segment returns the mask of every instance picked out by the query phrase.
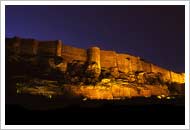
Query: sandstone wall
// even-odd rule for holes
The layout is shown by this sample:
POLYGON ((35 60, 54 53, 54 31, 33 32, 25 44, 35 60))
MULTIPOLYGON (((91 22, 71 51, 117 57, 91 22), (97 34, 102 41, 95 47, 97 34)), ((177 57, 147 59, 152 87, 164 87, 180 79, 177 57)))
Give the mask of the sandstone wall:
POLYGON ((149 85, 146 85, 146 87, 137 87, 139 88, 129 86, 115 85, 114 84, 110 87, 100 86, 70 86, 69 90, 75 95, 81 95, 87 98, 92 99, 109 99, 107 100, 118 99, 136 97, 149 97, 153 95, 155 96, 162 95, 168 96, 169 95, 169 91, 168 91, 167 87, 157 85, 153 86, 149 85))
POLYGON ((153 64, 151 64, 151 71, 157 73, 159 72, 162 73, 163 77, 163 80, 167 82, 167 81, 171 81, 170 72, 170 71, 163 68, 157 66, 153 64))
POLYGON ((36 55, 37 53, 38 45, 38 41, 37 41, 33 39, 21 39, 17 37, 12 38, 14 39, 8 39, 8 43, 6 40, 7 47, 10 48, 11 51, 20 55, 36 55))
POLYGON ((116 53, 113 51, 109 51, 101 50, 100 53, 100 61, 101 67, 109 68, 112 67, 116 67, 117 66, 116 59, 116 53))
POLYGON ((73 60, 77 60, 86 61, 87 59, 87 51, 84 49, 74 47, 65 45, 63 45, 62 58, 63 56, 64 61, 68 62, 72 62, 73 60))
POLYGON ((20 43, 20 54, 33 55, 37 55, 38 47, 38 41, 37 41, 33 39, 22 39, 20 43))
MULTIPOLYGON (((166 81, 176 82, 180 83, 184 83, 185 79, 184 78, 184 74, 179 74, 174 72, 170 72, 170 71, 163 68, 157 66, 146 61, 145 61, 142 59, 138 57, 133 56, 126 54, 116 54, 116 58, 117 66, 119 70, 119 71, 127 73, 127 72, 132 71, 138 71, 153 72, 157 73, 160 72, 163 76, 163 80, 166 81)), ((110 61, 109 63, 111 63, 110 61)))
POLYGON ((171 81, 174 82, 181 83, 185 83, 185 73, 181 73, 181 74, 170 71, 171 77, 171 81))
POLYGON ((139 57, 134 57, 132 58, 131 59, 131 67, 132 65, 131 70, 134 71, 143 71, 143 68, 139 57))
POLYGON ((117 59, 117 64, 119 71, 127 73, 127 72, 132 71, 145 71, 150 72, 151 70, 151 68, 150 63, 146 62, 142 60, 138 57, 133 56, 126 54, 117 54, 116 61, 117 59))
POLYGON ((39 41, 38 46, 38 52, 36 52, 40 55, 46 55, 57 56, 57 49, 59 45, 60 47, 60 43, 57 41, 39 41))
POLYGON ((129 55, 125 54, 117 54, 117 57, 116 57, 118 69, 120 71, 126 73, 132 70, 131 59, 133 58, 129 55))
POLYGON ((10 49, 17 52, 18 54, 23 55, 46 55, 57 56, 61 56, 62 50, 62 42, 60 40, 56 41, 39 41, 32 39, 21 39, 16 37, 12 39, 9 39, 8 41, 8 45, 9 43, 8 47, 12 48, 10 49))
POLYGON ((120 54, 113 51, 107 51, 98 49, 100 48, 94 47, 88 49, 88 53, 87 55, 87 50, 70 46, 65 45, 60 41, 62 40, 52 41, 39 41, 32 39, 22 39, 17 37, 13 37, 15 38, 6 39, 6 48, 8 47, 11 52, 16 53, 22 55, 45 55, 56 56, 60 56, 64 59, 65 65, 67 61, 68 62, 72 62, 74 60, 86 61, 90 61, 98 63, 98 68, 103 67, 107 68, 111 68, 114 67, 119 69, 117 70, 126 73, 130 71, 138 71, 153 72, 157 73, 160 72, 163 76, 163 80, 165 81, 183 83, 185 82, 185 74, 176 73, 157 66, 148 62, 145 61, 139 57, 137 57, 127 54, 120 54))
POLYGON ((142 70, 146 72, 151 72, 151 63, 145 61, 141 59, 140 58, 140 62, 142 66, 142 70))

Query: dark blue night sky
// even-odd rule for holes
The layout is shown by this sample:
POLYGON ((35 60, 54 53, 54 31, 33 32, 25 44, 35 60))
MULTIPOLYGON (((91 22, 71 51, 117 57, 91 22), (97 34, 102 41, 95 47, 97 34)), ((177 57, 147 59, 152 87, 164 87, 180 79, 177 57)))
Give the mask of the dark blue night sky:
POLYGON ((91 46, 98 46, 102 49, 107 50, 113 50, 118 52, 131 54, 137 56, 139 56, 144 59, 167 69, 170 69, 177 72, 185 72, 185 8, 183 5, 179 6, 111 6, 25 6, 10 6, 6 6, 6 37, 11 37, 16 36, 24 38, 33 38, 39 40, 56 40, 61 39, 65 44, 83 48, 87 48, 91 46))

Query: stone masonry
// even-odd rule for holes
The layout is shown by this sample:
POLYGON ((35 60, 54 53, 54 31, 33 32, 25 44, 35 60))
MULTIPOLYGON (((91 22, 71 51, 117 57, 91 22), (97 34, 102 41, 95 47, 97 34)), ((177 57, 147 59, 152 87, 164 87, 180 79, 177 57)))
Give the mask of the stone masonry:
POLYGON ((38 41, 34 39, 23 39, 16 37, 12 38, 6 38, 6 43, 11 50, 15 53, 19 54, 20 55, 40 55, 55 56, 60 57, 64 60, 58 65, 56 66, 60 67, 60 69, 64 71, 66 68, 68 63, 72 63, 74 61, 88 62, 93 64, 89 64, 89 68, 93 68, 95 72, 97 77, 99 76, 101 72, 101 68, 117 68, 114 70, 116 70, 123 73, 127 73, 131 71, 135 71, 142 72, 140 71, 149 72, 161 73, 163 76, 163 80, 169 82, 184 83, 185 81, 185 74, 183 73, 177 73, 170 70, 165 69, 151 63, 145 61, 139 57, 133 56, 128 54, 124 54, 118 53, 114 51, 101 50, 99 47, 92 47, 88 49, 87 50, 70 46, 63 44, 62 40, 52 41, 38 41))

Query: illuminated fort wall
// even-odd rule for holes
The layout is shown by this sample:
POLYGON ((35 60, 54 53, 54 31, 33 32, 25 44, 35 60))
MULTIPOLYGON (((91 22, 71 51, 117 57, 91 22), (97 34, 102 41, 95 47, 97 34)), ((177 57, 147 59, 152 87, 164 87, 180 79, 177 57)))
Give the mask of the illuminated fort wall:
POLYGON ((70 46, 64 45, 63 44, 62 56, 65 61, 70 63, 74 60, 87 61, 87 51, 84 49, 82 49, 70 46))
POLYGON ((6 39, 6 43, 16 52, 19 54, 38 55, 45 55, 60 56, 62 57, 64 62, 70 63, 74 60, 82 61, 85 62, 88 60, 93 61, 97 63, 99 68, 108 68, 117 67, 120 72, 122 72, 126 73, 130 71, 139 71, 154 72, 158 72, 162 73, 164 81, 168 81, 175 82, 184 83, 185 79, 185 74, 183 73, 179 74, 169 70, 162 68, 150 63, 143 60, 139 57, 137 57, 127 54, 123 54, 117 53, 114 51, 99 50, 101 49, 97 47, 94 47, 90 48, 87 50, 66 45, 64 45, 60 40, 54 41, 39 41, 32 39, 27 39, 14 38, 10 39, 6 39))

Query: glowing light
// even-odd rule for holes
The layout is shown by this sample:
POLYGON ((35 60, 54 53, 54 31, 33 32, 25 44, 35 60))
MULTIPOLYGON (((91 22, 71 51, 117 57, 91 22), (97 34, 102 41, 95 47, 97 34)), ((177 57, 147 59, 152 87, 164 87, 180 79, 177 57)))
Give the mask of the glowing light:
POLYGON ((158 100, 159 99, 163 98, 161 96, 157 96, 158 100))
POLYGON ((18 88, 16 92, 17 92, 17 94, 21 93, 21 92, 18 88))
POLYGON ((51 99, 52 97, 52 95, 47 95, 49 96, 47 97, 51 99))
POLYGON ((87 99, 88 98, 83 98, 83 101, 86 101, 87 99))
POLYGON ((171 97, 166 97, 166 99, 171 99, 171 97))
POLYGON ((161 95, 162 99, 163 98, 167 97, 165 95, 161 95))

